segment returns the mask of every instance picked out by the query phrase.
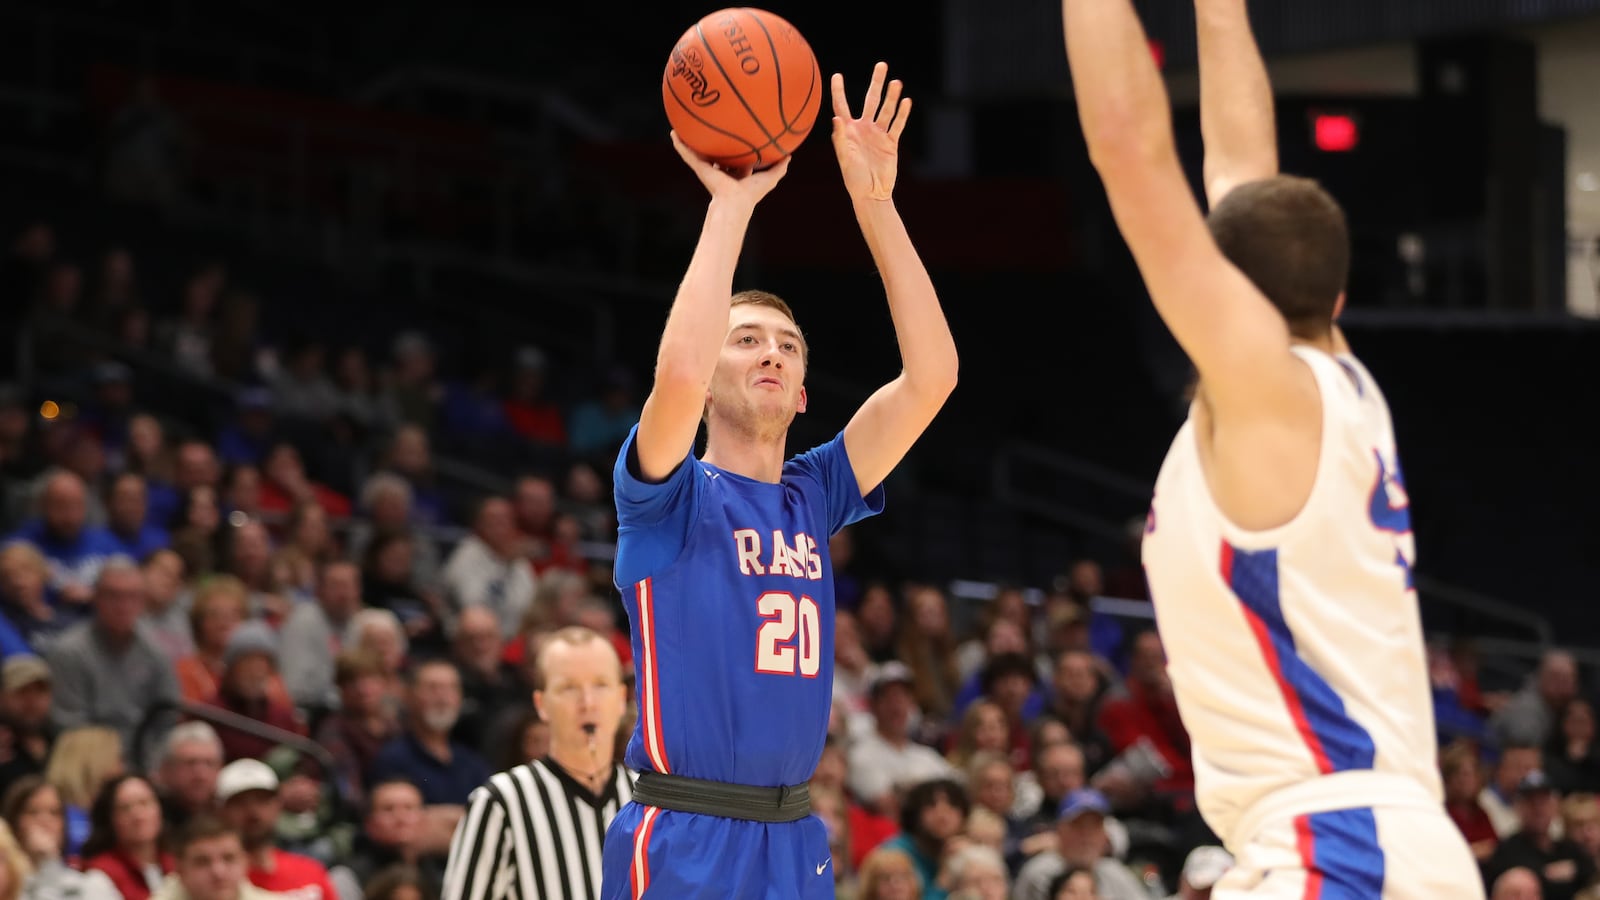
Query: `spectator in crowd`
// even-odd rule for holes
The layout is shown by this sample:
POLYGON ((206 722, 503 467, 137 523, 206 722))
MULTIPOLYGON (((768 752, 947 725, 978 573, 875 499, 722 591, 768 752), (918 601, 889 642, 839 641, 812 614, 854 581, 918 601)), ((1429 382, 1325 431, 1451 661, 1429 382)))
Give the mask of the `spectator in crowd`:
POLYGON ((0 821, 0 900, 19 900, 26 884, 33 873, 33 865, 12 834, 9 826, 0 821))
POLYGON ((1505 872, 1493 881, 1490 900, 1544 900, 1540 879, 1534 872, 1524 867, 1516 867, 1505 872))
POLYGON ((932 585, 918 584, 906 589, 907 616, 900 628, 897 655, 912 671, 915 698, 923 714, 943 720, 950 717, 955 708, 956 695, 961 685, 956 662, 956 643, 944 594, 932 585))
POLYGON ((1550 650, 1543 656, 1534 679, 1497 711, 1490 721, 1490 727, 1497 741, 1503 746, 1514 744, 1541 747, 1550 740, 1565 706, 1577 696, 1578 686, 1577 663, 1570 653, 1560 650, 1550 650))
POLYGON ((1097 886, 1095 875, 1091 869, 1079 867, 1068 867, 1050 883, 1047 895, 1050 900, 1103 900, 1097 886))
POLYGON ((985 700, 980 700, 969 707, 963 716, 953 746, 948 755, 949 762, 957 769, 966 769, 975 756, 980 753, 997 754, 1009 760, 1012 747, 1010 727, 1005 712, 998 704, 985 700))
POLYGON ((192 721, 180 724, 170 732, 154 772, 154 782, 163 800, 163 813, 168 832, 173 833, 197 815, 216 812, 217 781, 224 762, 223 742, 215 730, 206 722, 192 721))
POLYGON ((1194 785, 1188 733, 1180 718, 1166 667, 1166 659, 1159 635, 1152 629, 1137 634, 1133 641, 1126 684, 1128 696, 1107 701, 1100 712, 1099 723, 1110 740, 1114 751, 1120 755, 1144 738, 1158 751, 1171 774, 1156 784, 1156 790, 1181 801, 1186 796, 1192 797, 1194 785))
POLYGON ((208 485, 201 485, 186 490, 180 501, 180 510, 172 529, 172 549, 180 555, 188 572, 195 576, 209 575, 216 572, 218 559, 216 547, 222 522, 221 508, 217 489, 208 485))
MULTIPOLYGON (((195 642, 194 655, 177 660, 175 670, 182 698, 195 703, 211 703, 217 695, 226 669, 228 642, 247 617, 248 593, 243 582, 231 575, 216 575, 201 580, 196 588, 189 616, 195 642)), ((267 687, 268 697, 275 702, 289 704, 288 692, 277 673, 269 675, 267 687)))
MULTIPOLYGON (((1565 798, 1561 804, 1560 827, 1563 835, 1573 841, 1590 860, 1600 865, 1600 801, 1594 794, 1575 794, 1565 798)), ((1592 900, 1600 884, 1592 882, 1584 896, 1584 900, 1592 900)))
POLYGON ((233 463, 228 466, 222 481, 222 506, 228 511, 230 522, 236 521, 235 513, 249 520, 261 519, 263 512, 261 507, 262 477, 260 469, 252 463, 233 463))
POLYGON ((243 465, 260 466, 277 436, 277 425, 273 414, 271 392, 265 388, 248 387, 239 391, 235 398, 235 419, 219 431, 216 442, 217 454, 222 462, 231 466, 243 465))
POLYGON ((911 857, 901 849, 888 846, 882 846, 868 854, 860 869, 860 882, 857 900, 924 900, 920 878, 911 857))
POLYGON ((881 666, 872 686, 872 708, 877 730, 859 739, 850 750, 848 783, 851 791, 867 805, 882 813, 892 814, 897 808, 893 791, 897 783, 908 784, 953 777, 956 772, 937 752, 910 739, 911 719, 916 710, 913 692, 914 677, 903 663, 889 662, 881 666))
POLYGON ((79 900, 121 900, 120 895, 105 873, 97 871, 82 872, 68 864, 66 853, 68 842, 64 806, 56 788, 39 776, 26 776, 11 786, 0 800, 0 815, 27 857, 33 871, 27 878, 23 896, 30 899, 75 898, 79 900))
POLYGON ((1013 808, 1031 832, 1037 833, 1054 829, 1058 821, 1060 807, 1067 797, 1085 786, 1086 782, 1084 755, 1080 747, 1069 741, 1049 744, 1037 753, 1033 761, 1033 791, 1027 792, 1019 791, 1018 807, 1013 808))
POLYGON ((85 726, 64 731, 58 738, 46 767, 45 777, 56 790, 62 803, 66 824, 66 840, 61 849, 70 858, 76 858, 90 831, 89 811, 101 787, 108 781, 127 772, 123 757, 123 744, 116 731, 102 726, 85 726))
POLYGON ((1596 742, 1596 727, 1594 707, 1582 697, 1573 697, 1561 711, 1558 724, 1543 754, 1543 766, 1557 790, 1566 793, 1592 793, 1600 791, 1600 746, 1596 742))
POLYGON ((871 682, 876 672, 876 667, 869 657, 862 642, 856 616, 850 612, 842 610, 836 613, 834 650, 835 656, 835 674, 833 695, 835 702, 843 702, 847 713, 859 718, 868 713, 871 682))
POLYGON ((548 361, 544 352, 537 347, 525 346, 518 349, 513 360, 512 374, 503 407, 505 419, 514 432, 533 444, 556 448, 564 447, 568 441, 561 408, 545 396, 547 381, 548 361))
POLYGON ((885 664, 895 659, 898 614, 893 595, 885 583, 873 582, 865 588, 856 611, 858 630, 869 656, 874 663, 885 664))
POLYGON ((388 533, 403 533, 410 535, 412 547, 411 583, 425 589, 433 587, 437 581, 440 564, 439 544, 412 518, 412 487, 403 477, 390 472, 380 472, 367 479, 361 490, 360 505, 369 518, 353 523, 349 538, 349 552, 352 559, 362 559, 375 536, 388 533))
POLYGON ((1052 684, 1053 688, 1047 711, 1065 724, 1073 739, 1083 751, 1086 773, 1095 774, 1114 757, 1111 740, 1099 726, 1099 713, 1102 688, 1098 669, 1093 654, 1086 650, 1063 651, 1058 657, 1054 668, 1052 684))
POLYGON ((492 774, 476 751, 452 740, 450 736, 459 718, 462 703, 461 678, 453 664, 443 660, 425 660, 413 667, 408 674, 407 716, 402 734, 388 743, 375 761, 370 776, 374 782, 394 777, 408 778, 422 790, 425 802, 430 806, 461 807, 469 795, 492 774))
POLYGON ((217 817, 199 817, 184 828, 175 844, 176 871, 165 882, 153 900, 290 900, 287 895, 262 890, 248 879, 250 859, 238 829, 217 817))
POLYGON ((335 413, 339 400, 338 390, 326 372, 326 360, 327 348, 320 341, 302 336, 293 341, 288 349, 286 364, 273 378, 272 385, 274 404, 284 415, 316 422, 326 421, 335 413))
POLYGON ((548 724, 531 705, 518 714, 507 730, 505 739, 498 744, 500 751, 490 763, 496 771, 503 771, 545 756, 550 750, 551 731, 548 724))
POLYGON ((333 900, 337 897, 324 867, 313 859, 280 850, 274 842, 282 807, 279 798, 279 780, 271 768, 258 759, 238 759, 224 767, 219 775, 217 797, 222 817, 238 834, 247 859, 247 878, 257 887, 270 891, 290 893, 306 900, 333 900))
POLYGON ((435 370, 436 356, 431 342, 420 331, 406 331, 396 336, 391 347, 394 364, 388 386, 387 395, 402 422, 429 430, 433 430, 437 417, 437 407, 443 399, 444 391, 436 376, 435 370))
POLYGON ((566 497, 561 505, 563 514, 576 519, 580 529, 580 540, 599 540, 616 534, 614 503, 605 492, 605 487, 595 466, 585 461, 577 461, 569 467, 566 482, 566 497))
POLYGON ((1030 750, 1026 723, 1037 715, 1044 705, 1044 694, 1038 689, 1036 669, 1027 656, 1019 653, 1007 653, 988 659, 981 674, 983 696, 1000 708, 1005 718, 1008 737, 1008 751, 1014 763, 1020 766, 1027 766, 1030 750))
POLYGON ((280 635, 282 679, 294 703, 305 709, 331 708, 337 704, 338 696, 334 681, 335 658, 343 648, 343 637, 351 619, 361 608, 361 585, 359 569, 352 563, 340 560, 327 563, 319 569, 315 602, 296 604, 283 624, 280 635))
POLYGON ((1492 778, 1479 794, 1479 803, 1488 815, 1498 837, 1503 840, 1520 829, 1520 817, 1515 809, 1519 785, 1531 772, 1542 769, 1542 752, 1535 745, 1510 745, 1502 748, 1492 778))
POLYGON ((524 682, 518 669, 502 659, 500 624, 487 606, 469 606, 459 612, 452 641, 452 657, 461 675, 463 696, 462 713, 452 736, 455 740, 485 754, 491 753, 491 747, 505 740, 506 717, 516 715, 530 703, 531 686, 524 682))
POLYGON ((1129 869, 1120 862, 1107 856, 1108 844, 1105 821, 1111 809, 1105 797, 1094 789, 1081 789, 1071 794, 1063 801, 1058 816, 1056 849, 1041 852, 1027 862, 1017 877, 1015 892, 1017 900, 1048 900, 1051 882, 1069 868, 1082 868, 1093 872, 1099 894, 1106 900, 1148 900, 1149 893, 1129 869))
POLYGON ((148 900, 174 868, 173 859, 161 849, 163 821, 160 804, 153 786, 140 775, 125 774, 107 782, 98 793, 91 811, 91 833, 82 850, 86 869, 104 872, 125 900, 148 900))
POLYGON ((30 648, 36 653, 43 653, 54 637, 77 620, 70 610, 58 611, 48 598, 49 563, 35 546, 24 541, 17 541, 0 548, 0 613, 25 646, 17 647, 14 640, 4 655, 10 655, 30 648))
POLYGON ((117 552, 137 560, 143 560, 153 553, 170 546, 170 534, 148 516, 148 497, 145 479, 138 474, 125 472, 112 479, 107 499, 108 531, 118 546, 117 552))
MULTIPOLYGON (((277 675, 277 636, 264 622, 248 621, 239 625, 229 637, 223 657, 224 671, 214 695, 207 699, 208 703, 226 711, 293 735, 305 735, 305 724, 291 706, 280 696, 273 696, 271 686, 277 675)), ((264 758, 279 744, 278 740, 255 735, 239 729, 228 729, 222 737, 225 759, 264 758)))
POLYGON ((338 656, 335 666, 335 679, 339 694, 337 710, 325 718, 317 728, 317 743, 327 749, 334 759, 333 780, 343 800, 353 808, 360 808, 365 798, 365 786, 374 763, 384 745, 398 734, 398 722, 393 709, 386 704, 387 673, 381 658, 370 650, 346 650, 338 656))
POLYGON ((1503 839, 1484 865, 1485 878, 1491 885, 1510 868, 1526 867, 1539 875, 1543 896, 1548 900, 1573 900, 1579 891, 1590 884, 1596 876, 1596 863, 1571 839, 1552 837, 1551 832, 1559 807, 1559 799, 1545 773, 1536 769, 1524 776, 1518 787, 1515 804, 1520 826, 1517 832, 1503 839))
POLYGON ((971 809, 969 798, 958 781, 941 778, 916 783, 906 794, 900 812, 900 835, 885 843, 883 847, 904 852, 914 862, 924 900, 945 900, 949 892, 939 883, 938 874, 948 846, 959 835, 971 809))
POLYGON ((290 512, 282 544, 274 558, 272 565, 280 568, 279 580, 298 601, 315 597, 317 579, 321 567, 342 558, 330 527, 328 514, 314 502, 307 501, 296 504, 290 512))
POLYGON ((1012 872, 1018 869, 1028 853, 1023 850, 1024 842, 1032 833, 1029 823, 1012 815, 1012 808, 1015 801, 1014 770, 1004 753, 982 752, 972 758, 965 769, 966 781, 975 809, 985 809, 997 817, 1002 829, 999 849, 1012 872))
POLYGON ((93 595, 93 585, 101 567, 108 558, 120 552, 119 545, 103 527, 91 525, 88 521, 88 493, 82 478, 70 471, 58 470, 44 477, 39 497, 39 516, 25 523, 10 539, 27 541, 39 549, 51 567, 47 593, 59 610, 70 617, 78 614, 73 610, 82 610, 93 595))
POLYGON ((580 455, 598 457, 613 456, 634 425, 639 421, 640 408, 633 398, 631 376, 623 368, 615 367, 605 373, 599 384, 599 395, 595 399, 581 404, 574 410, 569 431, 570 445, 573 452, 580 455))
POLYGON ((223 571, 237 578, 247 591, 246 615, 252 617, 266 617, 276 626, 286 612, 287 599, 279 595, 271 570, 272 540, 269 531, 260 519, 250 518, 236 524, 232 521, 222 530, 223 571))
MULTIPOLYGON (((88 724, 104 724, 117 730, 129 752, 140 752, 134 745, 135 730, 160 704, 175 704, 180 695, 172 664, 138 626, 144 605, 143 572, 124 556, 109 559, 98 575, 93 594, 93 618, 64 632, 47 657, 54 676, 54 722, 63 729, 88 724)), ((160 712, 157 727, 148 732, 147 739, 162 740, 173 716, 160 712)))
POLYGON ((344 647, 350 649, 371 652, 379 659, 383 667, 385 682, 385 702, 394 712, 400 709, 406 692, 402 672, 409 657, 409 644, 403 627, 395 614, 385 609, 362 609, 351 620, 346 630, 344 647))
POLYGON ((166 433, 159 419, 147 413, 139 413, 130 418, 128 428, 128 443, 124 459, 123 471, 142 475, 146 481, 148 521, 164 527, 172 521, 178 510, 180 495, 175 486, 176 472, 176 458, 166 439, 166 433))
POLYGON ((299 452, 292 443, 278 441, 268 452, 263 463, 259 507, 263 513, 288 513, 299 504, 314 503, 329 516, 346 519, 353 509, 349 499, 328 487, 308 477, 299 452))
POLYGON ((0 755, 0 792, 23 776, 43 774, 58 731, 50 718, 52 703, 52 675, 46 662, 37 656, 25 654, 9 657, 0 668, 0 731, 5 738, 0 755))
POLYGON ((474 532, 459 542, 443 569, 443 582, 446 593, 456 609, 479 605, 493 612, 499 623, 501 637, 509 639, 517 633, 523 615, 533 603, 536 584, 531 566, 521 552, 521 541, 515 526, 511 503, 502 498, 492 497, 482 502, 474 518, 474 532))
POLYGON ((142 566, 145 588, 145 604, 142 622, 149 637, 166 658, 176 661, 194 653, 194 640, 187 607, 186 568, 182 557, 170 549, 160 549, 146 557, 142 566))
POLYGON ((1440 765, 1444 788, 1446 810, 1467 841, 1475 858, 1481 862, 1492 854, 1498 842, 1498 836, 1490 817, 1479 802, 1481 782, 1478 753, 1475 745, 1464 741, 1454 743, 1441 752, 1440 765))
MULTIPOLYGON (((1025 626, 1019 624, 1010 616, 996 615, 986 628, 984 641, 975 654, 967 654, 974 667, 963 683, 955 701, 955 710, 961 713, 984 694, 983 680, 984 671, 990 662, 1003 656, 1020 655, 1026 660, 1030 658, 1030 645, 1025 626)), ((1013 592, 1002 591, 1000 597, 1021 596, 1013 592)))
POLYGON ((425 892, 428 883, 422 873, 413 866, 397 865, 386 869, 375 876, 364 888, 364 900, 433 900, 435 895, 425 892))
POLYGON ((412 489, 412 510, 415 521, 427 525, 439 525, 450 521, 450 513, 444 496, 436 487, 430 444, 425 430, 412 423, 397 428, 391 441, 385 463, 385 468, 405 479, 412 489))
POLYGON ((1009 893, 1009 874, 1005 863, 1000 854, 988 847, 972 845, 964 847, 950 856, 944 865, 941 882, 947 886, 950 896, 980 900, 1007 900, 1009 893))
POLYGON ((408 639, 419 652, 435 653, 445 649, 444 627, 448 611, 436 591, 418 586, 413 580, 413 568, 410 536, 402 531, 379 534, 368 546, 362 566, 362 593, 365 606, 391 611, 402 624, 408 639))
POLYGON ((370 792, 361 833, 356 837, 350 857, 349 868, 359 882, 365 884, 383 870, 399 865, 416 868, 421 876, 426 896, 436 896, 442 886, 446 859, 440 854, 419 853, 424 827, 422 796, 414 784, 402 779, 394 779, 375 784, 370 792))

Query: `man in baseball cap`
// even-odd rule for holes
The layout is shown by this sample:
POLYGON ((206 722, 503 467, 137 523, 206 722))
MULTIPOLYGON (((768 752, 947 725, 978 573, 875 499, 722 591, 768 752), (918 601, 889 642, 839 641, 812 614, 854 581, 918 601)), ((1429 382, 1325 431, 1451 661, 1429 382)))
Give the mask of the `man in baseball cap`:
POLYGON ((32 654, 17 654, 6 659, 0 670, 0 727, 11 733, 12 758, 0 766, 0 784, 8 784, 25 775, 43 773, 55 736, 55 730, 50 721, 53 694, 51 670, 44 660, 32 654))
POLYGON ((223 821, 238 832, 248 859, 248 878, 257 888, 326 900, 336 900, 337 894, 323 865, 310 858, 278 850, 275 844, 277 824, 282 807, 278 796, 279 778, 271 768, 257 759, 242 758, 225 765, 217 778, 217 798, 223 821))
POLYGON ((1107 798, 1099 791, 1089 787, 1067 793, 1058 807, 1056 830, 1058 842, 1056 850, 1040 852, 1027 862, 1018 873, 1014 894, 1020 900, 1049 900, 1049 888, 1054 879, 1073 868, 1085 869, 1093 873, 1099 894, 1109 900, 1119 900, 1149 896, 1147 890, 1127 866, 1107 854, 1110 845, 1105 825, 1111 808, 1107 798))

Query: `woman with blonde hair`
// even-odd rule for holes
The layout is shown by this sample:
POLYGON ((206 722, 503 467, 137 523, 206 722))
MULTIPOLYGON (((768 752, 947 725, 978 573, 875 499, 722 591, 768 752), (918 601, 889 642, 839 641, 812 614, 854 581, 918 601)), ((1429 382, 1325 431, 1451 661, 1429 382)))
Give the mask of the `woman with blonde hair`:
POLYGON ((970 705, 963 716, 955 742, 947 758, 956 769, 965 770, 977 754, 993 753, 1010 760, 1012 748, 1010 728, 1004 710, 997 704, 988 700, 980 700, 970 705))
MULTIPOLYGON (((195 653, 177 661, 175 669, 181 695, 186 701, 208 704, 214 702, 225 667, 224 658, 229 638, 246 617, 248 609, 248 591, 242 580, 230 575, 212 575, 201 581, 195 589, 189 613, 195 653)), ((274 671, 269 680, 267 695, 269 700, 292 706, 280 676, 274 671)))
POLYGON ((856 900, 923 900, 920 880, 910 856, 902 851, 889 847, 881 847, 868 854, 861 867, 859 887, 856 900))
POLYGON ((19 900, 24 886, 33 873, 33 866, 13 835, 9 826, 0 820, 0 900, 19 900))
POLYGON ((70 859, 76 857, 91 831, 90 809, 103 785, 125 772, 123 761, 123 745, 120 735, 116 730, 102 726, 85 726, 64 731, 57 739, 47 763, 44 777, 60 796, 66 821, 66 841, 62 849, 63 854, 70 859))
POLYGON ((71 617, 57 615, 46 594, 50 571, 48 561, 34 545, 25 541, 16 541, 0 549, 0 614, 14 626, 20 638, 39 651, 38 641, 52 636, 74 621, 71 617))
POLYGON ((916 585, 906 589, 906 615, 903 619, 897 641, 896 654, 913 672, 913 689, 920 709, 928 719, 944 721, 955 709, 957 695, 962 685, 957 660, 957 643, 951 626, 945 594, 933 585, 916 585))

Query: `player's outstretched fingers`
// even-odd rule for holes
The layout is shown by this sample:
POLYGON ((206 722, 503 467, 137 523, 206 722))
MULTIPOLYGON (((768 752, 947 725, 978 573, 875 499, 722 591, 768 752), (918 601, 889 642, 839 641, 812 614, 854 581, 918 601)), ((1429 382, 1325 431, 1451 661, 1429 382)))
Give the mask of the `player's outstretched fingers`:
POLYGON ((845 95, 844 78, 841 73, 833 73, 831 80, 831 88, 833 107, 836 122, 849 119, 851 114, 848 101, 845 95))
POLYGON ((880 61, 875 65, 866 95, 862 115, 863 119, 874 119, 880 106, 884 84, 887 72, 887 64, 880 61))
POLYGON ((880 107, 876 112, 875 123, 878 127, 888 130, 897 114, 903 87, 903 83, 896 79, 889 82, 886 94, 880 107))
POLYGON ((897 142, 903 132, 911 111, 912 105, 912 99, 908 97, 901 100, 892 124, 889 128, 889 134, 897 142))

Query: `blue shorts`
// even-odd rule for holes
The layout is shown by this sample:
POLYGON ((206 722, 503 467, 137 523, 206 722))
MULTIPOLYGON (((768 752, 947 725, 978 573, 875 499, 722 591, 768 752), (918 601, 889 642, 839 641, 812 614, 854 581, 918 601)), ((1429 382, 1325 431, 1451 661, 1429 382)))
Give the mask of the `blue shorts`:
POLYGON ((756 900, 826 900, 835 896, 833 867, 825 825, 814 815, 791 823, 771 824, 659 809, 629 802, 609 825, 604 843, 602 900, 702 898, 721 900, 734 897, 756 900))

